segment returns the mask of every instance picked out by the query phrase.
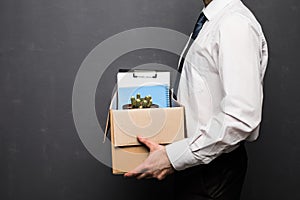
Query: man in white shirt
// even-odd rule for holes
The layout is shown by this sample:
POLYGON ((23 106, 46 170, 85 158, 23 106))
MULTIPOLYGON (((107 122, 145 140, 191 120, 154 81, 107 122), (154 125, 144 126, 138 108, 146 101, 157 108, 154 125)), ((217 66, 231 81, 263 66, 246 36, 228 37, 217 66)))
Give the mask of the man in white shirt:
POLYGON ((125 174, 126 177, 149 178, 163 179, 169 174, 176 172, 176 186, 181 188, 182 193, 177 195, 178 198, 191 199, 239 199, 239 197, 247 167, 247 157, 242 141, 254 141, 258 136, 262 113, 263 91, 263 79, 267 64, 268 56, 266 41, 260 25, 245 5, 239 0, 203 0, 205 7, 202 11, 205 18, 202 28, 189 48, 183 64, 181 77, 178 89, 178 101, 185 106, 187 138, 164 147, 144 138, 138 138, 140 142, 149 147, 151 153, 145 162, 132 171, 125 174))

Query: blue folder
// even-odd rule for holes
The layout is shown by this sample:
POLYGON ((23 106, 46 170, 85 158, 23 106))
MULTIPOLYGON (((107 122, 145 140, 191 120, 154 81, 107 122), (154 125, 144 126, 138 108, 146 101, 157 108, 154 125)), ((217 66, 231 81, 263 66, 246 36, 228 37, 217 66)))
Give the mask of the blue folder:
POLYGON ((138 92, 142 98, 148 95, 151 95, 153 103, 159 106, 159 108, 163 108, 170 107, 170 95, 169 91, 170 87, 170 72, 145 71, 141 72, 118 72, 118 109, 123 109, 123 105, 130 104, 130 99, 133 95, 135 98, 138 92), (144 74, 139 76, 136 74, 140 74, 142 73, 144 74), (155 75, 149 75, 153 73, 155 75))

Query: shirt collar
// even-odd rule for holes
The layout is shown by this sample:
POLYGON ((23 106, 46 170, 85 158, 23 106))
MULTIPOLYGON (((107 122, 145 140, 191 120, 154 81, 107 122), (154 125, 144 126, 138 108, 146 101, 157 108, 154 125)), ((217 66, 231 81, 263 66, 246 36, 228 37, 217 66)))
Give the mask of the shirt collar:
POLYGON ((209 21, 213 19, 218 13, 230 3, 234 1, 241 1, 239 0, 212 0, 208 5, 208 6, 203 8, 202 12, 204 13, 206 17, 209 21))

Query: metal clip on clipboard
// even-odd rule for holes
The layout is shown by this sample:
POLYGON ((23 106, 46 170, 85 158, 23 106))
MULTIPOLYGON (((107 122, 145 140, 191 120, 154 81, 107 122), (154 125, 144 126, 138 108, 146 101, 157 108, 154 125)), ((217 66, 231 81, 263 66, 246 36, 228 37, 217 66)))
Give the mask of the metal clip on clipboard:
POLYGON ((156 71, 152 71, 138 70, 134 70, 133 73, 133 78, 157 78, 157 73, 156 71))

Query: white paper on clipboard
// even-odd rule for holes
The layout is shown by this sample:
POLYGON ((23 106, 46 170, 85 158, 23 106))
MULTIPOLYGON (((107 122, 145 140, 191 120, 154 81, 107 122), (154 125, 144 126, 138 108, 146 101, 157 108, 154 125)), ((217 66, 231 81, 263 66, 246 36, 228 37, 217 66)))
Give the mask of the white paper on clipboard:
POLYGON ((120 111, 123 105, 130 104, 130 96, 136 96, 137 92, 141 94, 141 97, 145 97, 147 95, 152 95, 153 104, 157 104, 161 108, 170 107, 170 95, 169 91, 170 87, 170 72, 165 71, 141 70, 134 70, 136 71, 122 72, 118 72, 117 77, 118 97, 117 106, 120 111))

